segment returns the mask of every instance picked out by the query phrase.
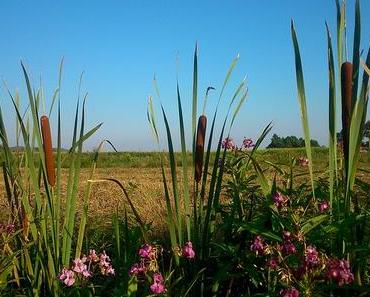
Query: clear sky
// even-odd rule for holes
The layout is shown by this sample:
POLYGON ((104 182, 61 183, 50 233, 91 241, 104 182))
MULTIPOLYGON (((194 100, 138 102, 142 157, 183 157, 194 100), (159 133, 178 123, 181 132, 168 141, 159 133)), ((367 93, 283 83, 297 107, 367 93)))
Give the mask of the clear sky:
MULTIPOLYGON (((239 53, 240 59, 230 84, 230 90, 247 75, 249 91, 248 99, 237 120, 231 135, 239 142, 244 136, 256 138, 267 123, 273 121, 273 132, 283 136, 292 135, 302 136, 296 88, 294 62, 290 30, 291 17, 295 22, 302 54, 312 138, 317 138, 322 145, 327 143, 328 83, 325 20, 335 38, 336 10, 334 0, 295 0, 157 1, 40 1, 2 0, 0 6, 0 75, 11 90, 19 89, 25 103, 25 86, 19 62, 23 60, 31 74, 33 83, 37 86, 41 77, 48 105, 57 84, 59 62, 64 56, 64 68, 61 94, 63 107, 64 137, 65 146, 69 146, 78 83, 81 72, 85 72, 83 90, 89 93, 87 116, 89 126, 105 122, 100 131, 88 141, 86 148, 91 149, 97 146, 101 139, 109 139, 121 150, 154 150, 155 146, 146 118, 147 97, 153 93, 152 80, 154 72, 157 77, 162 99, 173 125, 173 134, 178 134, 176 107, 176 79, 178 75, 185 113, 190 119, 192 68, 192 59, 195 42, 199 43, 199 94, 200 98, 209 84, 217 89, 210 97, 207 110, 209 115, 213 110, 224 76, 232 59, 239 53)), ((362 47, 367 51, 370 41, 370 0, 362 0, 362 47)), ((10 130, 14 125, 8 121, 14 121, 8 97, 2 85, 0 92, 0 99, 10 130)), ((347 0, 348 36, 352 35, 354 14, 354 0, 347 0)), ((158 121, 163 122, 158 112, 158 121)), ((160 124, 162 135, 164 130, 160 124)))

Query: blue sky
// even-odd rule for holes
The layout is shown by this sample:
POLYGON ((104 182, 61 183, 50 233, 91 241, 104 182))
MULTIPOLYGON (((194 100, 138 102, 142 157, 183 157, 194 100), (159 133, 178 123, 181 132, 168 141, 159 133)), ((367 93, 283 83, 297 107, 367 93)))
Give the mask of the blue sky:
MULTIPOLYGON (((336 13, 334 0, 313 0, 307 1, 283 0, 176 1, 32 1, 8 0, 0 2, 0 75, 11 90, 18 89, 25 103, 25 86, 19 62, 23 60, 31 74, 33 83, 38 86, 41 77, 48 105, 57 84, 59 62, 64 56, 64 69, 61 95, 62 99, 64 130, 64 145, 69 146, 79 76, 84 70, 83 92, 88 91, 87 121, 90 127, 100 122, 105 122, 100 131, 87 142, 86 149, 93 149, 103 139, 109 139, 121 150, 152 150, 156 148, 146 120, 147 97, 153 93, 152 80, 154 73, 157 77, 162 99, 173 125, 173 133, 177 135, 176 92, 176 80, 178 76, 186 116, 190 119, 192 60, 195 42, 199 43, 199 97, 210 84, 217 89, 209 99, 207 111, 210 117, 225 74, 232 59, 239 53, 240 59, 226 95, 247 75, 249 92, 248 99, 235 124, 232 135, 238 143, 244 136, 256 138, 266 124, 273 120, 273 132, 283 136, 302 134, 298 106, 292 45, 290 33, 290 19, 294 18, 301 48, 305 78, 312 138, 318 139, 321 144, 327 144, 327 63, 325 21, 329 23, 334 38, 335 34, 336 13)), ((370 12, 370 0, 362 0, 362 47, 367 50, 370 42, 370 12)), ((10 130, 14 126, 11 106, 5 91, 1 86, 0 99, 10 130)), ((348 37, 352 34, 355 0, 347 1, 348 37)), ((349 39, 349 49, 353 45, 349 39)), ((162 135, 164 130, 160 124, 162 135)))

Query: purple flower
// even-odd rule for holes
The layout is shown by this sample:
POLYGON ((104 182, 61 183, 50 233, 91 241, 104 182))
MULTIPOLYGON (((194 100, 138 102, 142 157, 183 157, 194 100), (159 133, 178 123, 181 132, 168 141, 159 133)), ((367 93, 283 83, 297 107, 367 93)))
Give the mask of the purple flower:
POLYGON ((63 282, 66 286, 70 287, 71 286, 75 283, 74 272, 71 270, 64 268, 63 269, 59 276, 59 280, 63 282))
POLYGON ((184 246, 182 248, 182 256, 186 258, 191 259, 195 257, 195 252, 193 248, 192 242, 188 241, 189 242, 186 242, 184 246))
POLYGON ((130 268, 129 275, 132 276, 136 276, 144 274, 147 270, 146 266, 141 262, 142 263, 138 263, 132 264, 134 265, 130 268))
POLYGON ((153 294, 157 294, 156 295, 164 293, 166 290, 166 288, 164 284, 162 283, 158 283, 154 282, 150 287, 151 290, 153 294))
POLYGON ((273 270, 277 269, 279 264, 279 260, 276 258, 271 258, 267 263, 267 267, 268 267, 273 270))
POLYGON ((153 283, 150 287, 152 293, 157 294, 161 294, 165 292, 166 290, 166 288, 164 284, 163 285, 164 280, 162 274, 160 273, 154 273, 153 278, 153 283))
POLYGON ((236 146, 232 138, 228 137, 227 137, 222 141, 221 145, 223 149, 231 150, 235 150, 236 148, 236 146))
POLYGON ((145 244, 140 248, 138 253, 141 258, 150 259, 154 257, 155 257, 155 253, 154 249, 151 245, 147 244, 145 244))
POLYGON ((262 236, 258 235, 259 236, 256 236, 251 246, 250 247, 251 251, 255 252, 258 255, 264 255, 265 251, 265 249, 264 238, 262 236))
POLYGON ((310 245, 306 247, 305 254, 305 265, 307 268, 311 268, 316 267, 319 263, 319 256, 315 246, 312 246, 310 245))
POLYGON ((15 224, 9 223, 11 224, 0 224, 0 233, 5 232, 8 234, 10 234, 15 232, 15 224))
POLYGON ((295 245, 290 241, 292 240, 287 240, 286 242, 285 240, 281 249, 283 253, 283 254, 287 255, 292 254, 296 252, 296 248, 295 245))
POLYGON ((299 292, 296 288, 292 287, 290 288, 288 288, 281 291, 280 294, 281 297, 299 297, 299 292))
POLYGON ((280 193, 281 192, 275 192, 273 195, 273 201, 276 207, 279 209, 286 205, 288 201, 288 198, 280 193))
POLYGON ((338 286, 342 286, 345 284, 350 284, 354 279, 354 277, 350 269, 349 263, 347 260, 341 259, 342 260, 337 259, 333 259, 329 261, 328 267, 328 271, 327 275, 329 279, 338 282, 338 286))
POLYGON ((327 211, 328 209, 329 211, 330 205, 329 207, 329 202, 327 201, 323 201, 319 203, 319 208, 321 213, 322 211, 322 213, 327 211))
POLYGON ((243 148, 250 149, 248 148, 254 147, 253 140, 250 138, 245 138, 245 136, 242 144, 243 148))

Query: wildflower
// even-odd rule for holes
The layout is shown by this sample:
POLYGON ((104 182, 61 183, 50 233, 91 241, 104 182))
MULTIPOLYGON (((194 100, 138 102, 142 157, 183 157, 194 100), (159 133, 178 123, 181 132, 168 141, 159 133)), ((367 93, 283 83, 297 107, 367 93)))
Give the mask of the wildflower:
POLYGON ((146 266, 142 263, 136 263, 130 268, 129 275, 132 276, 137 276, 145 273, 147 270, 146 266))
POLYGON ((264 255, 265 253, 265 248, 264 239, 263 237, 258 235, 254 240, 252 245, 251 245, 250 249, 256 253, 256 255, 264 255))
POLYGON ((279 262, 277 258, 271 258, 267 263, 267 267, 268 267, 273 270, 277 269, 279 264, 279 262))
POLYGON ((189 242, 186 242, 184 246, 182 248, 182 256, 186 258, 191 259, 195 257, 195 252, 193 248, 192 242, 188 241, 189 242))
POLYGON ((153 294, 157 294, 156 295, 164 293, 166 290, 166 288, 163 282, 164 281, 163 276, 159 273, 155 273, 153 276, 153 283, 150 287, 151 290, 153 294))
POLYGON ((63 282, 66 286, 70 287, 71 286, 75 283, 74 272, 71 270, 64 268, 63 269, 59 276, 59 280, 63 282))
POLYGON ((291 240, 291 233, 288 231, 283 231, 283 238, 285 241, 290 240, 291 240))
POLYGON ((152 246, 148 244, 145 244, 140 248, 138 253, 141 258, 144 258, 149 259, 155 257, 155 250, 152 246))
POLYGON ((292 254, 296 252, 296 248, 294 244, 292 242, 291 237, 291 233, 288 231, 284 231, 283 233, 283 237, 284 241, 282 246, 281 248, 282 252, 286 255, 292 254))
POLYGON ((308 158, 304 157, 299 157, 298 160, 299 165, 305 167, 309 165, 309 161, 308 158))
POLYGON ((104 250, 103 252, 100 256, 100 260, 99 265, 101 272, 102 275, 114 275, 115 273, 115 271, 111 264, 111 261, 108 255, 107 255, 104 250))
POLYGON ((316 267, 319 263, 319 257, 318 252, 315 246, 312 246, 310 245, 306 247, 305 252, 305 265, 307 268, 311 268, 316 267))
POLYGON ((299 296, 299 292, 296 288, 292 287, 290 288, 288 288, 281 291, 280 294, 281 297, 297 297, 299 296))
POLYGON ((224 163, 223 162, 223 158, 219 158, 218 161, 218 167, 221 167, 224 163))
POLYGON ((222 141, 221 145, 223 149, 231 150, 235 150, 236 148, 236 146, 232 138, 231 137, 227 137, 222 141))
POLYGON ((207 118, 205 115, 201 115, 198 121, 198 125, 196 137, 196 141, 195 162, 195 179, 198 184, 200 180, 202 175, 203 159, 204 149, 205 137, 207 122, 207 118))
POLYGON ((350 269, 349 262, 346 260, 333 259, 329 261, 328 267, 328 271, 327 275, 330 280, 333 280, 337 282, 339 286, 343 286, 345 284, 350 284, 354 279, 353 273, 352 273, 350 269))
POLYGON ((4 232, 8 234, 14 233, 15 231, 15 224, 1 224, 0 222, 0 233, 4 232))
POLYGON ((242 147, 246 149, 248 149, 255 146, 253 143, 253 140, 250 138, 245 138, 244 136, 244 139, 242 143, 242 147))
POLYGON ((330 208, 329 203, 330 202, 323 200, 325 201, 320 202, 319 205, 320 212, 325 212, 330 208))
POLYGON ((294 244, 290 241, 292 240, 288 240, 284 242, 282 248, 281 247, 282 252, 286 255, 292 254, 296 252, 296 248, 294 244))
POLYGON ((273 201, 276 207, 279 209, 286 205, 288 201, 288 198, 280 193, 281 192, 275 192, 273 195, 273 201))
POLYGON ((91 276, 91 273, 88 269, 87 265, 85 263, 85 257, 83 260, 78 258, 73 261, 73 269, 72 269, 74 272, 82 274, 86 278, 91 276))
POLYGON ((94 263, 95 263, 99 262, 99 258, 98 255, 97 255, 95 250, 91 250, 89 251, 88 260, 90 261, 94 263))

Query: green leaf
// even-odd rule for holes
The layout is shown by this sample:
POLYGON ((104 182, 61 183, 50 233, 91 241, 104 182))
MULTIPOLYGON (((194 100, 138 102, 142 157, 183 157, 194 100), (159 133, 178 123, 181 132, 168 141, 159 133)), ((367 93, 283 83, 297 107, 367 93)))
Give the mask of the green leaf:
POLYGON ((305 235, 307 234, 315 228, 317 227, 328 219, 329 219, 329 216, 327 215, 318 215, 318 216, 311 218, 304 223, 301 228, 301 232, 305 235))

